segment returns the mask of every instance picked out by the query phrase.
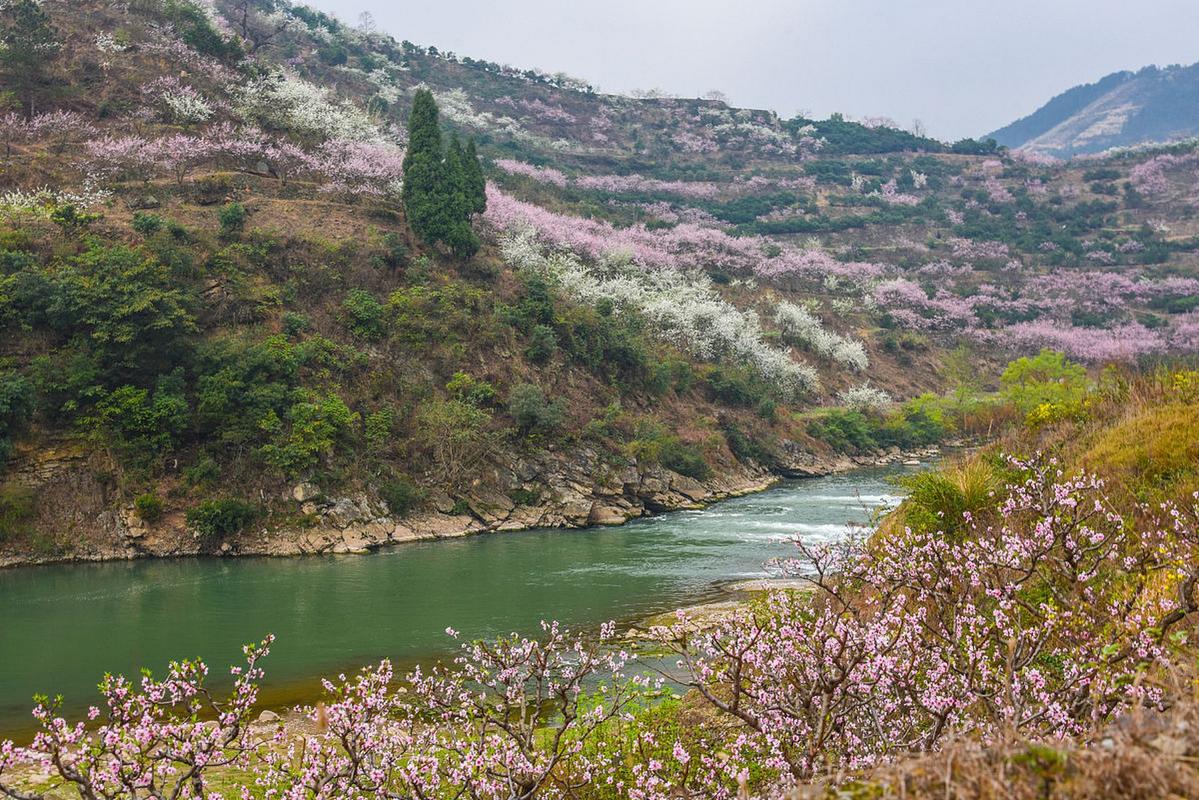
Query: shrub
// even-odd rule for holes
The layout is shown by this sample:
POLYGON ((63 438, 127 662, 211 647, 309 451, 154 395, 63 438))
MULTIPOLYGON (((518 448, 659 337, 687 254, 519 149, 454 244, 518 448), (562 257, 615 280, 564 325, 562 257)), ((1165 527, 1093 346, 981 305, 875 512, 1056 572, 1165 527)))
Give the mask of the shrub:
POLYGON ((549 435, 558 432, 564 423, 566 412, 565 400, 559 399, 549 403, 540 388, 531 384, 516 384, 509 393, 508 410, 521 433, 526 436, 549 435))
POLYGON ((489 406, 494 403, 497 395, 495 387, 488 381, 476 379, 464 372, 458 371, 446 385, 447 391, 456 399, 467 402, 477 406, 489 406))
POLYGON ((491 446, 492 440, 488 427, 492 417, 491 412, 461 400, 433 400, 419 409, 416 416, 416 441, 429 451, 434 463, 434 475, 437 480, 452 486, 465 474, 474 467, 491 446))
POLYGON ((680 474, 701 480, 707 478, 711 472, 710 468, 699 451, 693 447, 672 436, 661 441, 658 448, 658 460, 661 465, 680 474))
POLYGON ((424 498, 424 492, 405 478, 397 478, 383 483, 378 487, 379 495, 393 516, 400 517, 404 516, 422 502, 424 498))
POLYGON ((527 490, 522 488, 518 488, 508 493, 510 498, 517 506, 531 506, 535 505, 540 501, 541 495, 540 491, 536 490, 527 490))
POLYGON ((259 449, 263 459, 289 476, 294 476, 316 465, 322 456, 331 453, 337 440, 345 435, 358 420, 358 414, 351 411, 342 398, 335 393, 323 395, 306 391, 286 412, 286 422, 270 411, 260 426, 273 437, 273 441, 259 449))
POLYGON ((385 312, 384 306, 368 292, 360 289, 350 289, 342 305, 342 312, 348 328, 356 337, 371 341, 382 339, 386 332, 384 316, 385 312))
POLYGON ((144 236, 150 236, 162 230, 167 222, 161 216, 145 212, 139 211, 134 213, 131 224, 134 230, 144 236))
POLYGON ((11 447, 11 435, 22 427, 34 409, 34 399, 32 387, 29 381, 16 372, 0 372, 0 469, 4 466, 11 447))
POLYGON ((136 497, 134 501, 134 506, 137 513, 140 518, 148 523, 152 523, 156 521, 161 517, 163 510, 163 502, 154 492, 147 492, 136 497))
POLYGON ((294 339, 311 328, 311 323, 308 317, 302 314, 291 312, 285 312, 281 319, 283 331, 286 336, 294 339))
POLYGON ((857 454, 876 448, 878 444, 873 435, 874 426, 862 411, 833 409, 820 418, 809 423, 808 430, 810 435, 825 442, 835 451, 851 454, 857 454))
POLYGON ((248 218, 248 210, 240 203, 235 202, 225 205, 218 214, 221 236, 228 238, 233 238, 243 232, 248 218))
POLYGON ((89 420, 99 429, 106 433, 124 458, 137 465, 147 465, 173 451, 190 422, 190 411, 185 395, 182 377, 178 375, 160 377, 152 394, 145 389, 127 385, 119 387, 105 396, 97 403, 95 416, 89 420))
POLYGON ((243 500, 232 498, 219 498, 204 501, 186 513, 187 524, 195 531, 203 545, 212 545, 241 532, 258 517, 259 511, 256 506, 243 500))
POLYGON ((776 463, 777 457, 770 447, 751 435, 744 433, 736 423, 730 421, 726 423, 722 430, 729 448, 735 457, 741 461, 752 461, 761 465, 770 466, 776 463))
POLYGON ((396 233, 387 233, 382 239, 382 253, 379 258, 382 264, 392 271, 397 270, 407 265, 410 255, 409 249, 402 236, 396 233))
POLYGON ((86 230, 91 224, 100 219, 100 215, 81 212, 73 205, 67 204, 56 207, 51 213, 50 218, 67 236, 74 236, 86 230))
POLYGON ((526 357, 532 362, 539 365, 544 365, 552 359, 557 349, 557 338, 553 328, 546 325, 535 325, 531 331, 530 342, 525 351, 526 357))
POLYGON ((1010 363, 1000 377, 1001 395, 1014 405, 1021 414, 1033 416, 1029 422, 1046 421, 1080 412, 1089 387, 1086 370, 1082 365, 1069 361, 1063 353, 1044 348, 1037 356, 1020 358, 1010 363))
POLYGON ((364 433, 368 446, 375 451, 385 450, 394 437, 395 414, 394 409, 390 408, 385 408, 367 415, 364 421, 364 433))
POLYGON ((1002 476, 990 463, 980 457, 937 471, 919 473, 902 478, 899 483, 909 491, 899 514, 902 525, 926 533, 941 531, 954 536, 965 528, 968 522, 964 514, 976 515, 995 503, 995 493, 1000 491, 1003 485, 1002 476))

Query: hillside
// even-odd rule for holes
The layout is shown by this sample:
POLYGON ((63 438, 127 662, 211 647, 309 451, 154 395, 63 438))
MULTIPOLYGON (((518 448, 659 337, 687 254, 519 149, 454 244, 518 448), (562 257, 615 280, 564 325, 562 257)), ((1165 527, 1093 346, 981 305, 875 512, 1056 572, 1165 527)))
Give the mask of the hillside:
POLYGON ((392 542, 486 530, 609 523, 757 488, 776 478, 898 458, 901 451, 989 431, 1010 413, 988 394, 1008 359, 1049 346, 1094 366, 1191 354, 1199 343, 1199 227, 1193 206, 1195 151, 1183 148, 1065 166, 997 150, 993 142, 944 143, 840 119, 788 119, 707 100, 625 98, 597 94, 579 81, 480 62, 347 27, 308 8, 263 0, 139 0, 129 3, 43 1, 53 42, 9 99, 0 230, 0 440, 7 455, 0 473, 0 551, 7 562, 181 554, 359 551, 392 542), (400 198, 406 123, 416 88, 434 94, 446 133, 476 140, 488 177, 486 211, 473 219, 482 249, 466 258, 415 236, 400 198))
POLYGON ((1112 148, 1171 142, 1195 137, 1199 132, 1199 64, 1189 66, 1147 67, 1136 72, 1115 72, 1094 83, 1074 87, 1054 98, 1032 114, 990 134, 999 144, 1012 149, 1023 149, 1059 158, 1099 153, 1112 148))

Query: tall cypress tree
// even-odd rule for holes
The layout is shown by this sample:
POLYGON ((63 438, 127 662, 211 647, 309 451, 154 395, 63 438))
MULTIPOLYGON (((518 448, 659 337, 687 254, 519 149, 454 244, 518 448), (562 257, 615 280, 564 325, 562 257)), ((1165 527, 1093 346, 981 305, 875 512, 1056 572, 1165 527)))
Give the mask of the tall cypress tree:
POLYGON ((438 121, 438 111, 432 92, 422 88, 416 92, 408 125, 408 146, 403 165, 404 176, 402 197, 409 223, 418 237, 433 243, 445 241, 450 233, 456 216, 452 192, 447 192, 447 175, 441 133, 438 121))
POLYGON ((60 46, 49 16, 36 0, 16 0, 3 7, 0 17, 0 63, 5 80, 21 103, 27 120, 33 117, 38 96, 51 87, 50 66, 59 53, 60 46))
POLYGON ((438 110, 431 92, 421 89, 416 93, 408 126, 409 138, 404 164, 403 200, 409 223, 417 235, 427 242, 445 244, 458 256, 468 258, 478 250, 479 242, 470 226, 470 219, 480 207, 478 181, 483 176, 473 146, 465 151, 456 135, 451 137, 448 148, 444 147, 438 121, 438 110))
POLYGON ((486 211, 486 182, 476 147, 475 141, 472 137, 468 142, 465 152, 464 157, 469 192, 472 199, 472 213, 481 214, 486 211))
POLYGON ((451 202, 454 213, 454 220, 445 243, 459 257, 468 258, 478 251, 479 242, 470 225, 470 219, 473 213, 474 203, 469 177, 466 154, 457 135, 452 135, 446 152, 445 167, 446 182, 445 189, 451 196, 451 202))

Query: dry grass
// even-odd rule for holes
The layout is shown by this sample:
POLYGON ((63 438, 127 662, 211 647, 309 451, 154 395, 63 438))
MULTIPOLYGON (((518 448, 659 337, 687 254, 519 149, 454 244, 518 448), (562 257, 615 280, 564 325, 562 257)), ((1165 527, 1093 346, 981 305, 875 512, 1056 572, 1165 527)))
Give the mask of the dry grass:
POLYGON ((862 776, 799 788, 789 795, 789 800, 823 800, 830 798, 883 800, 888 797, 915 800, 1041 800, 1064 798, 1071 800, 1106 800, 1114 797, 1141 800, 1199 798, 1199 702, 1191 696, 1165 713, 1142 711, 1120 718, 1086 747, 1071 742, 1019 740, 987 748, 969 740, 952 743, 939 752, 906 760, 862 776))

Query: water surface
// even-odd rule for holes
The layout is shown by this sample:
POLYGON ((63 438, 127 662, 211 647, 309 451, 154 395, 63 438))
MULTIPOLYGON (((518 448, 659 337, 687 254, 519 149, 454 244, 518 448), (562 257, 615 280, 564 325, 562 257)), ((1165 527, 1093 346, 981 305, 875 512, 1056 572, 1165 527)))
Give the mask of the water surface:
POLYGON ((96 683, 105 671, 132 673, 145 664, 159 673, 171 658, 203 656, 218 677, 240 656, 240 645, 273 632, 278 639, 267 662, 266 700, 281 703, 315 698, 318 678, 386 657, 405 664, 446 654, 451 644, 444 632, 449 625, 469 638, 495 636, 509 631, 534 632, 542 619, 553 618, 571 626, 591 628, 609 619, 628 620, 700 600, 720 592, 720 582, 766 576, 768 560, 794 552, 783 539, 796 534, 815 540, 842 536, 849 525, 867 521, 872 511, 898 500, 898 489, 888 480, 902 470, 895 467, 785 483, 761 493, 720 503, 702 511, 685 511, 631 522, 622 527, 579 530, 537 530, 404 545, 363 556, 288 558, 197 558, 61 565, 0 570, 0 732, 28 732, 30 700, 35 693, 64 694, 68 709, 79 709, 97 700, 96 683))

